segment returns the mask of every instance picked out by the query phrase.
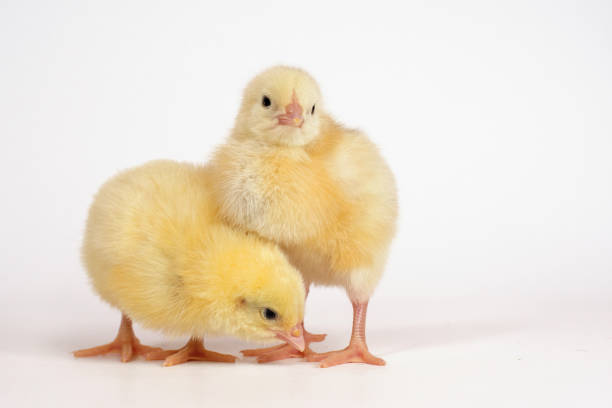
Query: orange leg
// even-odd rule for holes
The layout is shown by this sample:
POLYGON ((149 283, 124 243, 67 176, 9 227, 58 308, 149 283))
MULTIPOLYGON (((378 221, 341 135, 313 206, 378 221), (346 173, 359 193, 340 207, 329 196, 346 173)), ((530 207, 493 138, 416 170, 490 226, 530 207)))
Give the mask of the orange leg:
MULTIPOLYGON (((309 344, 313 342, 320 342, 324 340, 327 334, 313 334, 305 330, 303 322, 302 321, 301 326, 305 342, 305 350, 301 352, 297 350, 291 345, 287 343, 267 348, 242 350, 241 353, 246 357, 257 357, 258 363, 264 363, 286 359, 293 358, 303 358, 312 352, 309 347, 309 344)), ((309 291, 309 285, 306 285, 306 299, 309 291)))
POLYGON ((102 355, 110 353, 120 353, 122 362, 127 362, 131 361, 134 355, 144 355, 148 353, 161 350, 162 349, 146 346, 141 344, 134 334, 131 320, 123 313, 119 330, 115 339, 110 343, 104 345, 82 350, 74 351, 73 354, 76 357, 88 357, 102 355))
POLYGON ((321 362, 320 367, 324 368, 347 363, 363 363, 375 365, 386 365, 384 360, 374 356, 368 351, 365 338, 365 327, 367 308, 368 302, 352 302, 353 308, 353 323, 351 339, 349 344, 345 349, 341 350, 324 353, 316 353, 312 352, 306 356, 307 361, 314 362, 321 362))
POLYGON ((153 351, 145 355, 146 360, 165 360, 163 365, 166 367, 184 363, 188 361, 204 361, 219 362, 234 363, 237 357, 230 355, 222 354, 207 350, 204 347, 202 339, 195 338, 191 338, 183 348, 176 350, 165 350, 153 351))

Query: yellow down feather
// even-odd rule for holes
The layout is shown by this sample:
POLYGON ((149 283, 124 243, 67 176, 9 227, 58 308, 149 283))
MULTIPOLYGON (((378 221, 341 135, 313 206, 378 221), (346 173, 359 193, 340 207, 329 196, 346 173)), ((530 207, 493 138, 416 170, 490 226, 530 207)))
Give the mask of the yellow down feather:
POLYGON ((143 326, 173 334, 200 337, 209 334, 233 335, 248 340, 274 340, 274 330, 288 331, 303 319, 304 286, 300 276, 277 247, 253 234, 237 231, 219 221, 216 206, 210 196, 210 172, 208 168, 168 161, 155 161, 120 173, 101 187, 90 209, 82 251, 83 260, 96 292, 106 301, 143 326), (261 313, 267 307, 278 313, 277 320, 269 321, 261 313))
POLYGON ((309 75, 300 69, 278 66, 263 72, 250 82, 246 88, 233 132, 227 142, 218 149, 212 159, 211 186, 223 218, 234 226, 256 233, 281 245, 302 274, 306 283, 344 286, 353 300, 367 301, 381 277, 391 240, 394 235, 397 215, 397 194, 393 175, 374 144, 361 132, 341 126, 325 112, 319 87, 309 75), (302 127, 280 126, 276 118, 291 101, 294 93, 303 109, 304 121, 302 127), (271 106, 261 106, 264 95, 270 99, 271 106))

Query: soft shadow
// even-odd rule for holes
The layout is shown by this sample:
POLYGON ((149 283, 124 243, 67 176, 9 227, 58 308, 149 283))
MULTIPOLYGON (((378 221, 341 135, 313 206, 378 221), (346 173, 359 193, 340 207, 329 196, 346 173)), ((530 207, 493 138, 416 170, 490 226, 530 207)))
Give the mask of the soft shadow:
MULTIPOLYGON (((80 330, 67 331, 60 333, 54 333, 45 337, 45 348, 53 353, 72 357, 72 351, 101 345, 109 342, 113 340, 116 334, 116 327, 104 329, 100 327, 97 327, 86 331, 80 330)), ((205 338, 205 347, 210 350, 217 352, 231 354, 246 362, 255 361, 255 359, 248 359, 242 356, 240 351, 245 349, 267 347, 281 343, 279 341, 265 344, 244 342, 238 339, 227 337, 210 337, 205 338)), ((188 338, 184 337, 172 338, 156 332, 135 328, 136 336, 140 339, 143 344, 164 349, 176 349, 181 347, 187 342, 188 338)), ((116 354, 109 354, 110 357, 98 357, 100 358, 117 359, 116 354)))
MULTIPOLYGON (((405 351, 445 346, 464 343, 477 342, 483 339, 499 336, 528 329, 528 322, 518 321, 471 321, 452 323, 445 323, 414 325, 400 327, 378 328, 373 327, 367 331, 367 340, 371 350, 380 355, 386 355, 405 351)), ((85 331, 75 329, 48 336, 45 340, 45 348, 54 350, 52 352, 69 356, 73 350, 95 346, 111 341, 114 337, 116 328, 112 327, 105 328, 95 327, 85 331)), ((234 354, 247 363, 254 359, 245 359, 240 353, 242 349, 265 347, 270 345, 244 342, 234 338, 218 337, 212 337, 205 340, 206 347, 217 352, 234 354)), ((165 348, 176 348, 183 345, 187 339, 177 338, 173 339, 141 329, 135 332, 144 344, 165 348)), ((320 343, 313 343, 313 349, 318 352, 322 352, 344 348, 348 342, 350 331, 329 333, 327 339, 320 343)))
POLYGON ((523 330, 527 328, 526 322, 512 321, 495 322, 476 321, 470 322, 420 325, 373 330, 368 332, 368 342, 381 353, 392 353, 423 348, 437 347, 478 341, 483 339, 502 335, 523 330))

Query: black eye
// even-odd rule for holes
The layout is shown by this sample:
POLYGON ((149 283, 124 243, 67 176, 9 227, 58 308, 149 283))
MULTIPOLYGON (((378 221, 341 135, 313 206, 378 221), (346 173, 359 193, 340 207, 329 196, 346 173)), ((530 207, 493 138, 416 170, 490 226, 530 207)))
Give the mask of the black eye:
POLYGON ((311 114, 314 114, 315 110, 315 105, 313 105, 311 110, 311 114))
POLYGON ((277 313, 273 310, 269 308, 266 308, 262 310, 262 314, 265 319, 270 320, 275 320, 277 317, 277 313))
POLYGON ((269 107, 271 105, 271 101, 269 97, 264 95, 262 99, 262 105, 265 107, 269 107))

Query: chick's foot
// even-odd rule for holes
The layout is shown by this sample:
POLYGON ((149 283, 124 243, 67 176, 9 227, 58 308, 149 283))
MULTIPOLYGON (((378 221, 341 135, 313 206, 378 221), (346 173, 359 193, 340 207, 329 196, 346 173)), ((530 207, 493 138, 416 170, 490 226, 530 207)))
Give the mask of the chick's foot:
POLYGON ((321 342, 326 338, 326 334, 314 334, 309 332, 304 329, 303 328, 305 342, 307 345, 314 342, 321 342))
POLYGON ((353 301, 353 325, 350 343, 346 348, 342 350, 323 353, 311 353, 306 356, 307 361, 312 362, 320 362, 320 367, 324 368, 347 363, 363 363, 382 366, 386 364, 384 360, 374 356, 368 350, 365 337, 365 327, 368 302, 363 302, 353 301))
POLYGON ((164 360, 163 366, 167 367, 172 366, 190 361, 207 361, 214 362, 235 363, 236 357, 231 355, 218 353, 204 349, 203 340, 201 339, 192 338, 183 348, 176 350, 162 350, 154 351, 145 355, 146 360, 164 360))
POLYGON ((134 333, 131 320, 123 314, 121 323, 117 337, 111 343, 91 348, 74 351, 73 354, 76 357, 89 357, 108 354, 109 353, 120 353, 122 362, 128 362, 132 360, 135 355, 145 356, 149 353, 161 351, 161 349, 142 345, 134 333))
POLYGON ((276 346, 260 349, 251 349, 240 351, 246 357, 257 357, 257 363, 264 363, 276 361, 293 358, 303 358, 305 354, 310 351, 307 346, 303 353, 295 349, 292 345, 287 343, 276 346))
POLYGON ((344 349, 325 353, 317 353, 311 352, 306 357, 307 361, 312 362, 320 362, 320 367, 325 368, 348 363, 363 363, 382 366, 386 364, 384 360, 373 355, 369 352, 365 343, 354 342, 344 349))
POLYGON ((242 350, 241 353, 246 357, 257 357, 257 363, 264 363, 276 361, 293 358, 304 358, 311 353, 313 353, 308 346, 310 343, 323 341, 327 334, 313 334, 303 329, 303 332, 305 344, 305 350, 301 352, 297 350, 291 345, 287 343, 267 348, 242 350))

